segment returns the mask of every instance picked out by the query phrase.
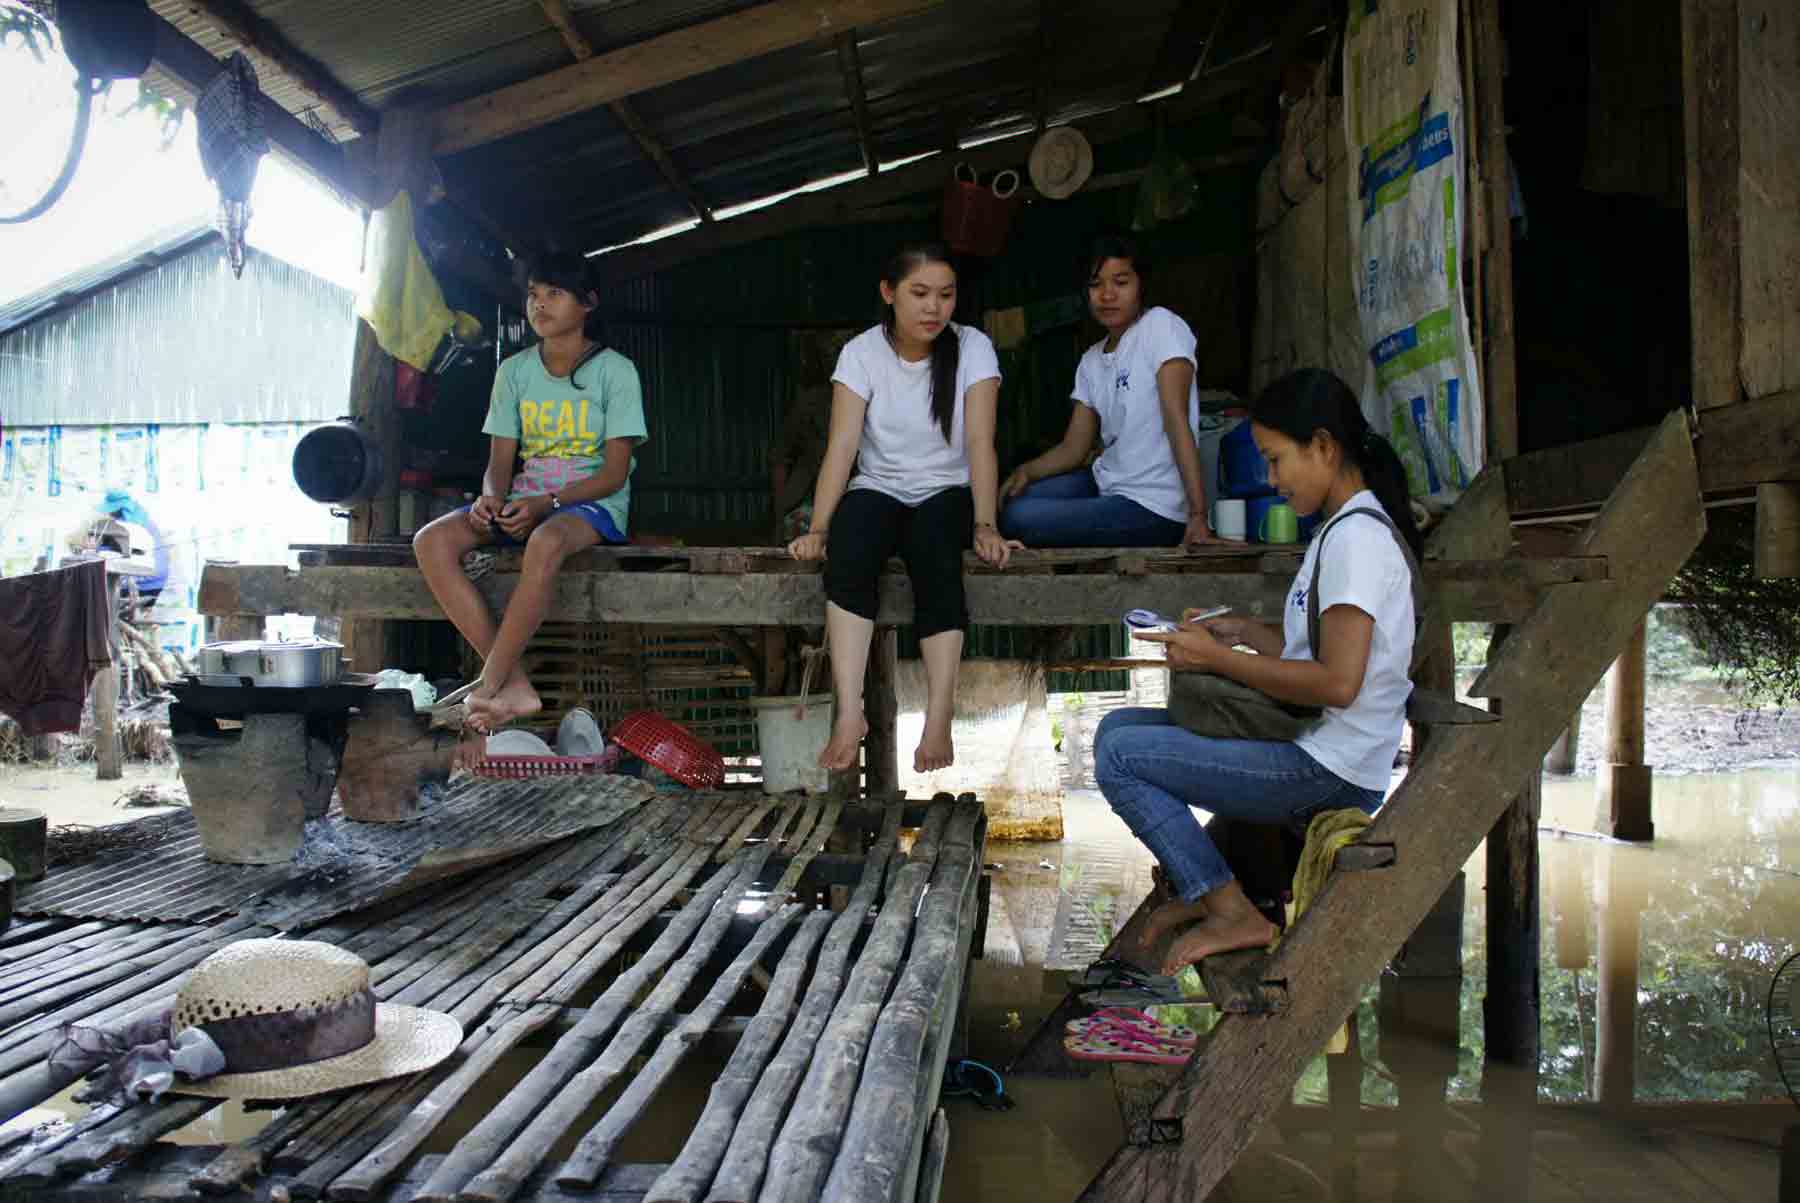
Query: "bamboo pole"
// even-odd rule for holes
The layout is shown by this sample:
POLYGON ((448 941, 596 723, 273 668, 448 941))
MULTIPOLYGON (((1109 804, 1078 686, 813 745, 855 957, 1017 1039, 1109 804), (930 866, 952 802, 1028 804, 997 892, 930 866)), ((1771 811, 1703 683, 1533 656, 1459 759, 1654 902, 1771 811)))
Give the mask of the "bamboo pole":
POLYGON ((844 805, 843 798, 833 798, 825 808, 823 814, 804 838, 795 840, 793 855, 783 875, 770 891, 772 897, 783 900, 790 894, 808 865, 817 854, 825 838, 835 829, 844 805))
MULTIPOLYGON (((841 1138, 873 1029, 912 930, 920 899, 939 857, 940 834, 929 840, 922 834, 906 867, 901 871, 815 1051, 798 1097, 769 1155, 767 1178, 757 1198, 764 1203, 809 1203, 820 1196, 841 1138)), ((726 1203, 715 1188, 714 1203, 726 1203)), ((731 1198, 728 1203, 749 1203, 745 1198, 731 1198)))
MULTIPOLYGON (((830 914, 819 911, 790 945, 769 986, 754 1019, 709 1093, 707 1104, 678 1157, 650 1187, 645 1203, 698 1203, 722 1163, 747 1102, 760 1083, 764 1067, 791 1024, 811 950, 804 942, 816 918, 830 914)), ((829 917, 830 929, 815 980, 828 972, 827 963, 835 959, 840 976, 857 928, 861 926, 884 879, 886 866, 894 852, 903 807, 896 805, 887 810, 881 832, 869 854, 850 902, 842 912, 829 917)))
MULTIPOLYGON (((952 803, 947 794, 939 794, 932 805, 908 860, 892 856, 883 867, 869 866, 852 902, 834 923, 799 1013, 772 1061, 763 1072, 737 1124, 706 1199, 710 1203, 756 1200, 782 1119, 809 1066, 842 992, 855 932, 862 923, 875 889, 881 888, 888 867, 903 863, 902 874, 915 863, 936 859, 936 845, 949 820, 952 803)), ((879 919, 904 910, 909 920, 915 900, 902 898, 897 883, 887 890, 879 919)))
POLYGON ((823 1197, 828 1200, 898 1200, 901 1183, 913 1167, 908 1164, 919 1122, 918 1106, 936 1101, 919 1099, 919 1078, 928 1034, 941 1006, 947 982, 953 978, 967 888, 975 867, 974 831, 982 813, 979 804, 958 805, 932 875, 930 888, 916 921, 911 953, 892 997, 879 1012, 844 1125, 842 1146, 830 1170, 823 1197))

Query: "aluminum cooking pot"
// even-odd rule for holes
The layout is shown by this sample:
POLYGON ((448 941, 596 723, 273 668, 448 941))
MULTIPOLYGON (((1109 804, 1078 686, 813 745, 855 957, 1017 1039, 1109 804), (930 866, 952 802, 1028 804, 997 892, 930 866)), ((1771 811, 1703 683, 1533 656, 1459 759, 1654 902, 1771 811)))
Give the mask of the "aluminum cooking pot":
POLYGON ((239 683, 246 677, 256 686, 301 687, 334 684, 342 677, 342 644, 327 641, 310 640, 290 642, 235 641, 203 645, 199 652, 198 675, 203 678, 228 679, 239 683))

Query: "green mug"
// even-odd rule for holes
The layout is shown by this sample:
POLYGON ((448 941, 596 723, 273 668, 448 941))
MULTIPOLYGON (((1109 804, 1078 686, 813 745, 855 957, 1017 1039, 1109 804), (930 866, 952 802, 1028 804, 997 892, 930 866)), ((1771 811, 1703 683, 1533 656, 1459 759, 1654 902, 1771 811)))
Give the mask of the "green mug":
POLYGON ((1298 515, 1291 505, 1279 502, 1268 509, 1259 525, 1258 537, 1260 541, 1273 544, 1286 544, 1297 543, 1299 538, 1298 515))

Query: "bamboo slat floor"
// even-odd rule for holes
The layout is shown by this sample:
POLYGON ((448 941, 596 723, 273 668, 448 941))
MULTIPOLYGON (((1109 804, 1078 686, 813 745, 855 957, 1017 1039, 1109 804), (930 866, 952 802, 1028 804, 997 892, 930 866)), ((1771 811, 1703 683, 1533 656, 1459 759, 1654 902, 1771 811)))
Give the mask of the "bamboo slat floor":
POLYGON ((59 1023, 113 1024, 169 1006, 185 970, 231 939, 287 934, 334 941, 364 957, 378 998, 448 1011, 465 1026, 460 1049, 432 1072, 284 1107, 254 1137, 202 1153, 158 1141, 219 1105, 207 1098, 93 1107, 75 1122, 43 1128, 0 1127, 0 1200, 216 1197, 443 1200, 582 1199, 619 1200, 912 1199, 936 1102, 937 1079, 971 940, 985 826, 978 802, 940 795, 927 807, 838 803, 727 792, 661 795, 595 828, 454 879, 333 918, 305 933, 279 932, 250 913, 193 922, 22 921, 0 940, 0 1120, 44 1104, 73 1081, 44 1062, 59 1023), (618 1163, 618 1150, 704 1039, 736 1043, 679 1155, 668 1165, 618 1163), (480 1098, 480 1122, 445 1148, 446 1124, 480 1098), (518 1050, 537 1059, 516 1083, 500 1063, 518 1050), (897 849, 903 812, 920 828, 908 854, 897 849))

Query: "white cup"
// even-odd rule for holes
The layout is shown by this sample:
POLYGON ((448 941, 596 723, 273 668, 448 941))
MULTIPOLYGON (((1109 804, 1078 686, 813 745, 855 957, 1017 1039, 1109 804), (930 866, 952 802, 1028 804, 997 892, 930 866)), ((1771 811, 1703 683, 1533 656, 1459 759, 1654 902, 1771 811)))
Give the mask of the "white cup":
POLYGON ((1214 533, 1220 538, 1233 541, 1244 541, 1246 537, 1246 501, 1241 499, 1220 499, 1215 501, 1212 524, 1214 533))

